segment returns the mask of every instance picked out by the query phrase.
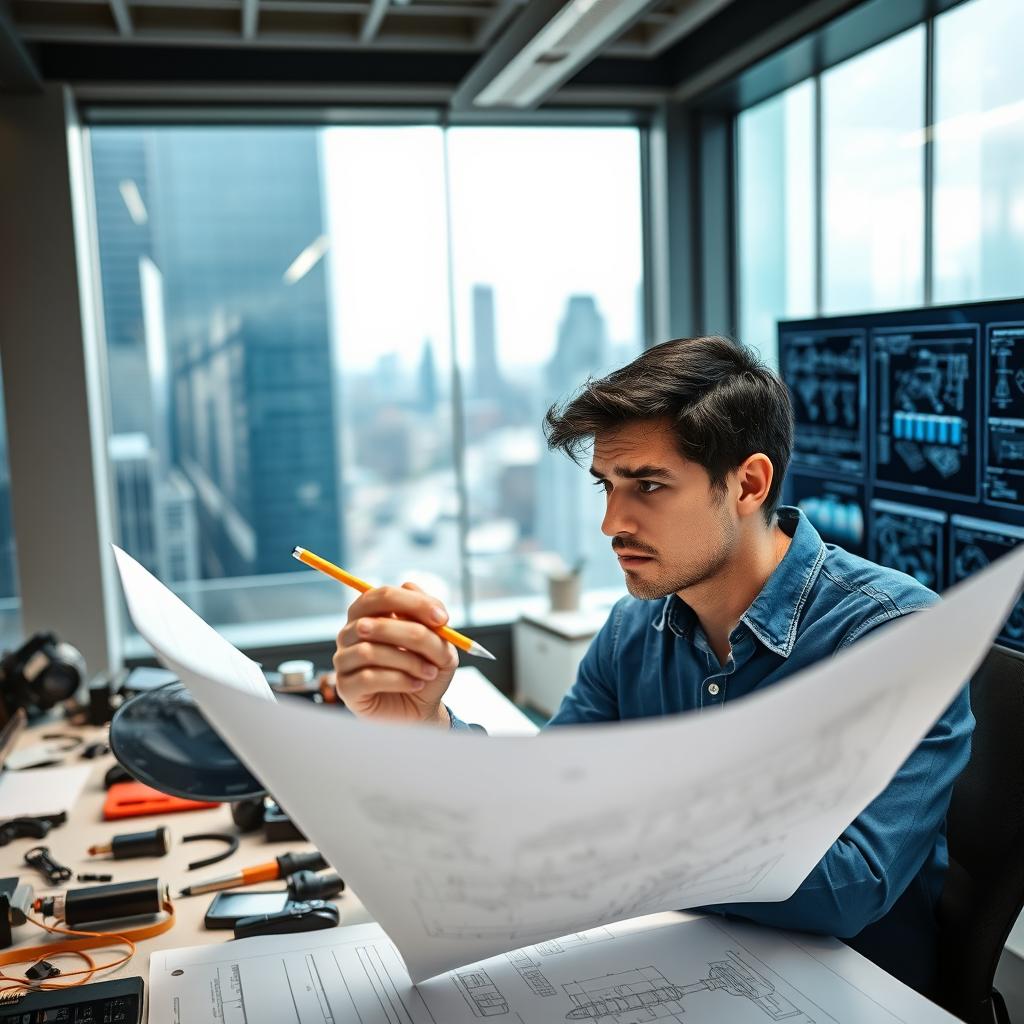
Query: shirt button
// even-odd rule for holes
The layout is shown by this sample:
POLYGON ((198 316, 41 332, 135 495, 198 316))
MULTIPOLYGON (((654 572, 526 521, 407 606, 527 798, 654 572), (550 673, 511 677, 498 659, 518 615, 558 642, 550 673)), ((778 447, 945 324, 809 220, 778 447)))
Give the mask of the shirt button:
POLYGON ((711 682, 713 683, 708 684, 708 693, 712 696, 716 696, 720 693, 720 688, 717 683, 711 682))

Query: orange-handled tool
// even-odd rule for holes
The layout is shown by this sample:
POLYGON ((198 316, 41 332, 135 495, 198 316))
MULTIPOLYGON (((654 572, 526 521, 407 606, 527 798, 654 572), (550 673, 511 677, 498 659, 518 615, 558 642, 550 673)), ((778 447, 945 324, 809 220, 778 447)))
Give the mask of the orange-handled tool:
MULTIPOLYGON (((295 547, 291 555, 297 560, 362 593, 373 589, 372 585, 317 555, 300 547, 295 547)), ((441 637, 466 653, 491 660, 497 659, 480 644, 448 626, 429 627, 441 637)))
POLYGON ((213 891, 238 887, 285 878, 301 870, 317 871, 328 866, 322 855, 317 851, 306 853, 287 853, 279 856, 272 861, 263 863, 187 887, 180 892, 179 896, 197 895, 213 891))

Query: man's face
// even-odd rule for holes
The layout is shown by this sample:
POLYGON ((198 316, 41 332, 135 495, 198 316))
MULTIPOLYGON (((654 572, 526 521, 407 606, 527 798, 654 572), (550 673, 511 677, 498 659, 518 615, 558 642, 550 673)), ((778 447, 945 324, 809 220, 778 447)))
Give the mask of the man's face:
POLYGON ((600 433, 595 439, 591 473, 606 493, 606 510, 602 526, 625 573, 626 587, 635 598, 654 599, 685 591, 714 577, 726 565, 738 542, 738 523, 731 513, 728 494, 713 490, 707 470, 680 455, 667 420, 638 421, 612 432, 600 433))

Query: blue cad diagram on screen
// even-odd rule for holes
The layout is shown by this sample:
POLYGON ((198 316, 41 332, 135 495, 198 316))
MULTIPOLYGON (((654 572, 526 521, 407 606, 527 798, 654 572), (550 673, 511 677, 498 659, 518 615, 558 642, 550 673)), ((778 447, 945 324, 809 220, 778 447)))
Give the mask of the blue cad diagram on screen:
POLYGON ((944 513, 915 506, 876 499, 871 502, 870 514, 871 532, 870 556, 872 560, 910 575, 929 588, 937 592, 945 586, 944 563, 944 529, 947 517, 944 513))
MULTIPOLYGON (((1024 539, 1024 528, 962 516, 953 516, 951 522, 950 584, 955 583, 984 568, 1001 555, 1009 551, 1024 539)), ((999 636, 1000 642, 1024 652, 1024 600, 1019 600, 999 636)))
POLYGON ((901 490, 976 498, 978 489, 977 420, 979 380, 978 367, 978 326, 968 325, 944 327, 879 328, 873 336, 873 363, 875 382, 875 431, 874 460, 876 481, 901 490))
MULTIPOLYGON (((971 576, 1024 540, 1024 300, 1000 301, 781 322, 778 331, 780 373, 790 390, 794 413, 795 443, 783 499, 799 507, 826 541, 906 573, 938 592, 971 576), (849 395, 858 394, 855 415, 849 395)), ((1001 629, 999 641, 1024 653, 1024 598, 1001 629)))
POLYGON ((983 483, 984 495, 988 502, 998 505, 1024 506, 1024 322, 990 324, 987 333, 987 366, 985 411, 987 422, 983 483))
POLYGON ((865 439, 864 409, 866 392, 866 332, 862 329, 798 332, 785 335, 780 340, 780 373, 791 390, 796 430, 794 460, 802 465, 819 471, 859 473, 864 469, 865 439))

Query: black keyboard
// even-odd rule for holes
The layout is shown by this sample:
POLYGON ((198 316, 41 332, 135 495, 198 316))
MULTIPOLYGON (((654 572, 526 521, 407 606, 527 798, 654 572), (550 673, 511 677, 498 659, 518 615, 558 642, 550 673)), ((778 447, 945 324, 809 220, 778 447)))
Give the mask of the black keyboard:
POLYGON ((102 981, 62 990, 52 990, 27 994, 15 1002, 8 1004, 0 1001, 0 1024, 95 1024, 139 1024, 142 1014, 144 985, 141 977, 102 981))

